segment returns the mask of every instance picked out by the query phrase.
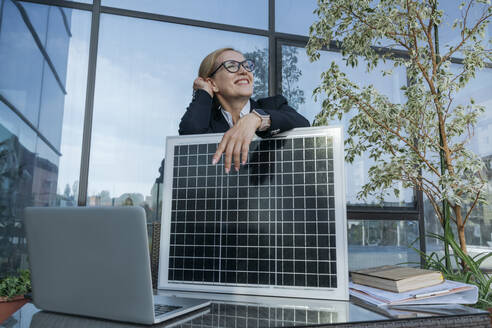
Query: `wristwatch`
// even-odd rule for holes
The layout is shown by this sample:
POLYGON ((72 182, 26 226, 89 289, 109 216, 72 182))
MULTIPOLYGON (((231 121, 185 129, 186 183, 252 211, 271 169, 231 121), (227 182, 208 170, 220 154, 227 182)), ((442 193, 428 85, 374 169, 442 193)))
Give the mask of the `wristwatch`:
POLYGON ((253 109, 251 112, 260 118, 261 122, 260 126, 258 129, 258 131, 265 131, 269 129, 271 124, 270 115, 268 114, 264 111, 260 109, 253 109))

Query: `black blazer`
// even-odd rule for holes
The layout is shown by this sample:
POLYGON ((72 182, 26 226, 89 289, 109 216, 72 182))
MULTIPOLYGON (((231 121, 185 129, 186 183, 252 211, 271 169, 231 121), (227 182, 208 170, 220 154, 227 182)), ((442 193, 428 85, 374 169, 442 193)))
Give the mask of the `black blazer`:
MULTIPOLYGON (((214 133, 221 133, 226 132, 230 128, 226 120, 221 112, 213 103, 212 97, 204 90, 198 89, 194 94, 193 98, 181 120, 179 127, 179 135, 214 133)), ((250 98, 251 109, 261 109, 270 115, 271 121, 271 125, 269 129, 261 132, 257 131, 257 135, 261 137, 269 137, 284 131, 299 127, 310 127, 309 121, 287 104, 287 100, 281 95, 260 99, 257 102, 250 98)))

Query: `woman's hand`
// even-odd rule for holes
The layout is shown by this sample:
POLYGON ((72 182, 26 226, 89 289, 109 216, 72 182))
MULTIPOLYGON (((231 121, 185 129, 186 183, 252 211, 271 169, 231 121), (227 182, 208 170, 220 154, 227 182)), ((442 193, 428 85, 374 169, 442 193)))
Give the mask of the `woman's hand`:
POLYGON ((212 86, 210 82, 200 77, 199 77, 194 80, 193 87, 194 90, 201 89, 205 90, 213 99, 214 94, 212 86))
POLYGON ((229 173, 232 162, 232 158, 234 155, 234 167, 236 171, 239 171, 240 163, 244 164, 246 163, 250 144, 254 136, 256 131, 261 126, 261 119, 256 115, 250 113, 238 120, 236 124, 225 133, 213 157, 213 164, 216 164, 220 160, 222 153, 225 153, 225 160, 224 165, 226 173, 229 173), (242 163, 240 160, 242 156, 242 163))

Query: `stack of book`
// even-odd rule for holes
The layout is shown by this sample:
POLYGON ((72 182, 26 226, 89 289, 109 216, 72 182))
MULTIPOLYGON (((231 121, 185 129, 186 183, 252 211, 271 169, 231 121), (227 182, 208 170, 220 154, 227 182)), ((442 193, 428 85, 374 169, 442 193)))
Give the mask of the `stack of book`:
POLYGON ((351 272, 351 281, 349 284, 349 292, 351 296, 357 300, 377 306, 384 306, 406 304, 473 304, 477 302, 478 298, 478 289, 476 286, 453 281, 445 280, 440 272, 415 268, 395 266, 383 266, 374 268, 359 270, 351 272))

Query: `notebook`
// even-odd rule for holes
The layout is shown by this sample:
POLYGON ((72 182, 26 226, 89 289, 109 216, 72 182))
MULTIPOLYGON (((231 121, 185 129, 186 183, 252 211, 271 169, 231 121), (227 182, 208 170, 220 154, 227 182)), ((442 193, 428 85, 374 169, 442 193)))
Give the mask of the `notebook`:
POLYGON ((149 324, 159 323, 210 306, 210 300, 164 296, 154 296, 152 289, 148 241, 144 209, 137 207, 87 208, 37 208, 25 208, 25 224, 32 283, 33 301, 37 308, 49 311, 115 320, 119 321, 149 324))

